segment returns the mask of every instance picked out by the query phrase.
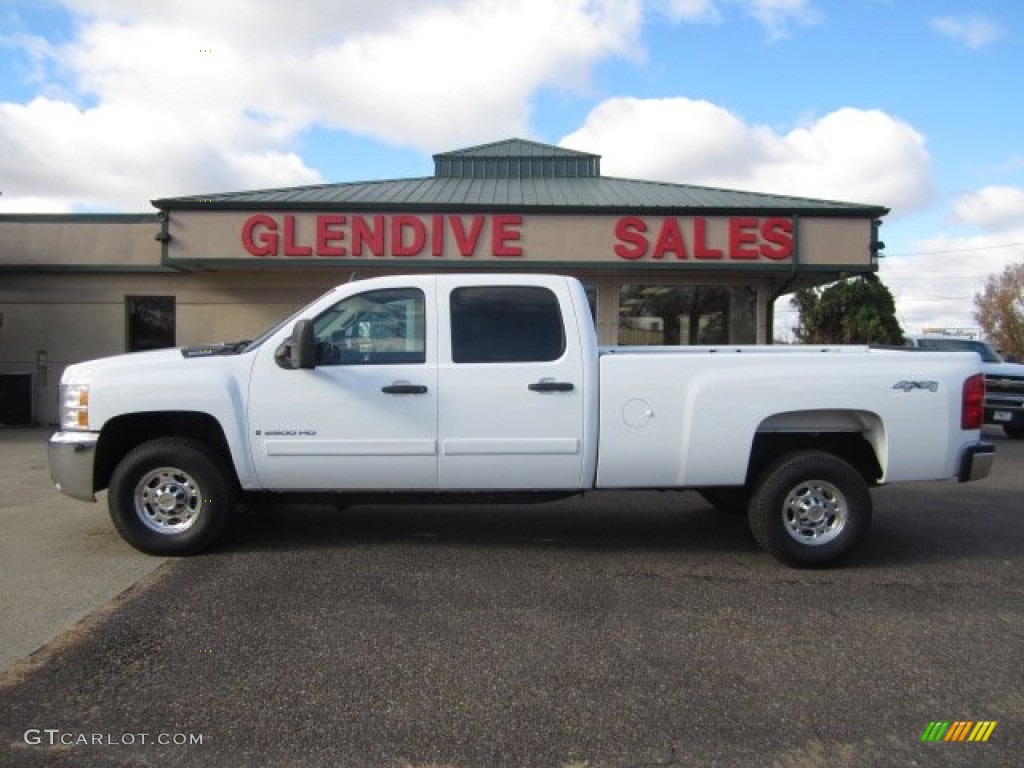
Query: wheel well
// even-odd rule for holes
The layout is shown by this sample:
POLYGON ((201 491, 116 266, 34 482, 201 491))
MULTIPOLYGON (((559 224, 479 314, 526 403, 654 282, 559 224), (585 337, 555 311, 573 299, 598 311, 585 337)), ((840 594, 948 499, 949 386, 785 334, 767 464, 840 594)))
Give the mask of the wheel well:
POLYGON ((129 414, 112 419, 104 425, 99 438, 94 469, 94 488, 98 491, 108 487, 111 476, 116 466, 127 453, 137 446, 152 439, 171 437, 181 437, 193 439, 210 448, 232 474, 234 466, 226 438, 219 422, 213 417, 206 413, 169 411, 129 414))
POLYGON ((832 454, 850 463, 864 478, 869 485, 875 485, 882 476, 882 469, 873 447, 861 432, 773 433, 757 433, 755 438, 748 470, 748 483, 756 479, 771 462, 783 455, 801 450, 818 450, 832 454))

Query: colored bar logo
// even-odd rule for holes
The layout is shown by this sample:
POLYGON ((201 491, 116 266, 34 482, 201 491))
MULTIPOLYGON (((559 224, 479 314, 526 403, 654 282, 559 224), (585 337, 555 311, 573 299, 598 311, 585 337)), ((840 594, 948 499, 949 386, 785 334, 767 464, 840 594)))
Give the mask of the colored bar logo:
POLYGON ((950 742, 983 742, 988 741, 998 721, 931 721, 919 739, 923 742, 937 742, 941 741, 950 742))

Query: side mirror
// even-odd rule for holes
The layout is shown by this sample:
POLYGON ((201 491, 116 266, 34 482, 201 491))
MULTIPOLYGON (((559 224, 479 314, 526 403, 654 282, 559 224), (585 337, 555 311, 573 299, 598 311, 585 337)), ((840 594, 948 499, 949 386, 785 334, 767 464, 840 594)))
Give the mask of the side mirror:
POLYGON ((291 337, 281 344, 275 352, 275 360, 280 367, 287 369, 314 369, 316 362, 316 347, 312 320, 302 319, 295 323, 291 337))

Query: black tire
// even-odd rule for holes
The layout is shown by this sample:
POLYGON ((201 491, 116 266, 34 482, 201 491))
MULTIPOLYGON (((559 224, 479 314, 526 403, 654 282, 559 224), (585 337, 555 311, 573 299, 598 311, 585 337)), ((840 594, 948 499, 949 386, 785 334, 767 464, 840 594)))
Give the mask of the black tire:
POLYGON ((707 503, 724 513, 732 515, 739 515, 746 514, 749 506, 750 494, 748 489, 744 485, 734 487, 724 487, 702 488, 697 491, 707 503))
POLYGON ((222 463, 213 452, 199 442, 178 438, 162 438, 143 443, 129 452, 115 468, 110 482, 108 505, 112 521, 123 538, 135 548, 146 553, 167 556, 195 554, 211 546, 221 533, 235 503, 234 484, 230 481, 222 463))
POLYGON ((856 549, 869 532, 872 514, 872 501, 866 480, 854 467, 834 454, 808 450, 788 454, 770 465, 759 477, 752 494, 748 512, 749 524, 754 537, 763 548, 783 563, 797 567, 818 567, 834 564, 856 549))
POLYGON ((1003 430, 1007 437, 1016 440, 1024 440, 1024 426, 1020 425, 1003 425, 1003 430))

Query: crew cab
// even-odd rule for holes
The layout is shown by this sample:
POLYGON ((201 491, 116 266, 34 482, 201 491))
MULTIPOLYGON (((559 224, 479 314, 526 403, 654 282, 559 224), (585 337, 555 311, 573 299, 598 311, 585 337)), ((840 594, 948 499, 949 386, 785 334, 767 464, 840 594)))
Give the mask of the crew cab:
POLYGON ((548 275, 421 274, 368 279, 339 286, 253 341, 131 354, 68 366, 61 383, 62 429, 49 440, 50 470, 60 491, 90 502, 105 488, 112 522, 127 541, 144 552, 175 556, 200 552, 215 543, 237 499, 249 494, 321 494, 346 500, 546 500, 591 491, 622 489, 696 489, 717 507, 744 510, 756 540, 782 562, 799 566, 832 564, 852 552, 868 532, 872 513, 870 486, 903 481, 980 479, 989 473, 995 449, 980 439, 985 388, 976 354, 923 354, 858 347, 749 347, 599 348, 584 288, 573 278, 548 275))
POLYGON ((960 336, 933 334, 907 337, 906 344, 916 349, 932 351, 972 351, 980 357, 986 384, 986 393, 984 423, 999 425, 1010 439, 1024 439, 1024 365, 1007 361, 986 341, 960 336))

